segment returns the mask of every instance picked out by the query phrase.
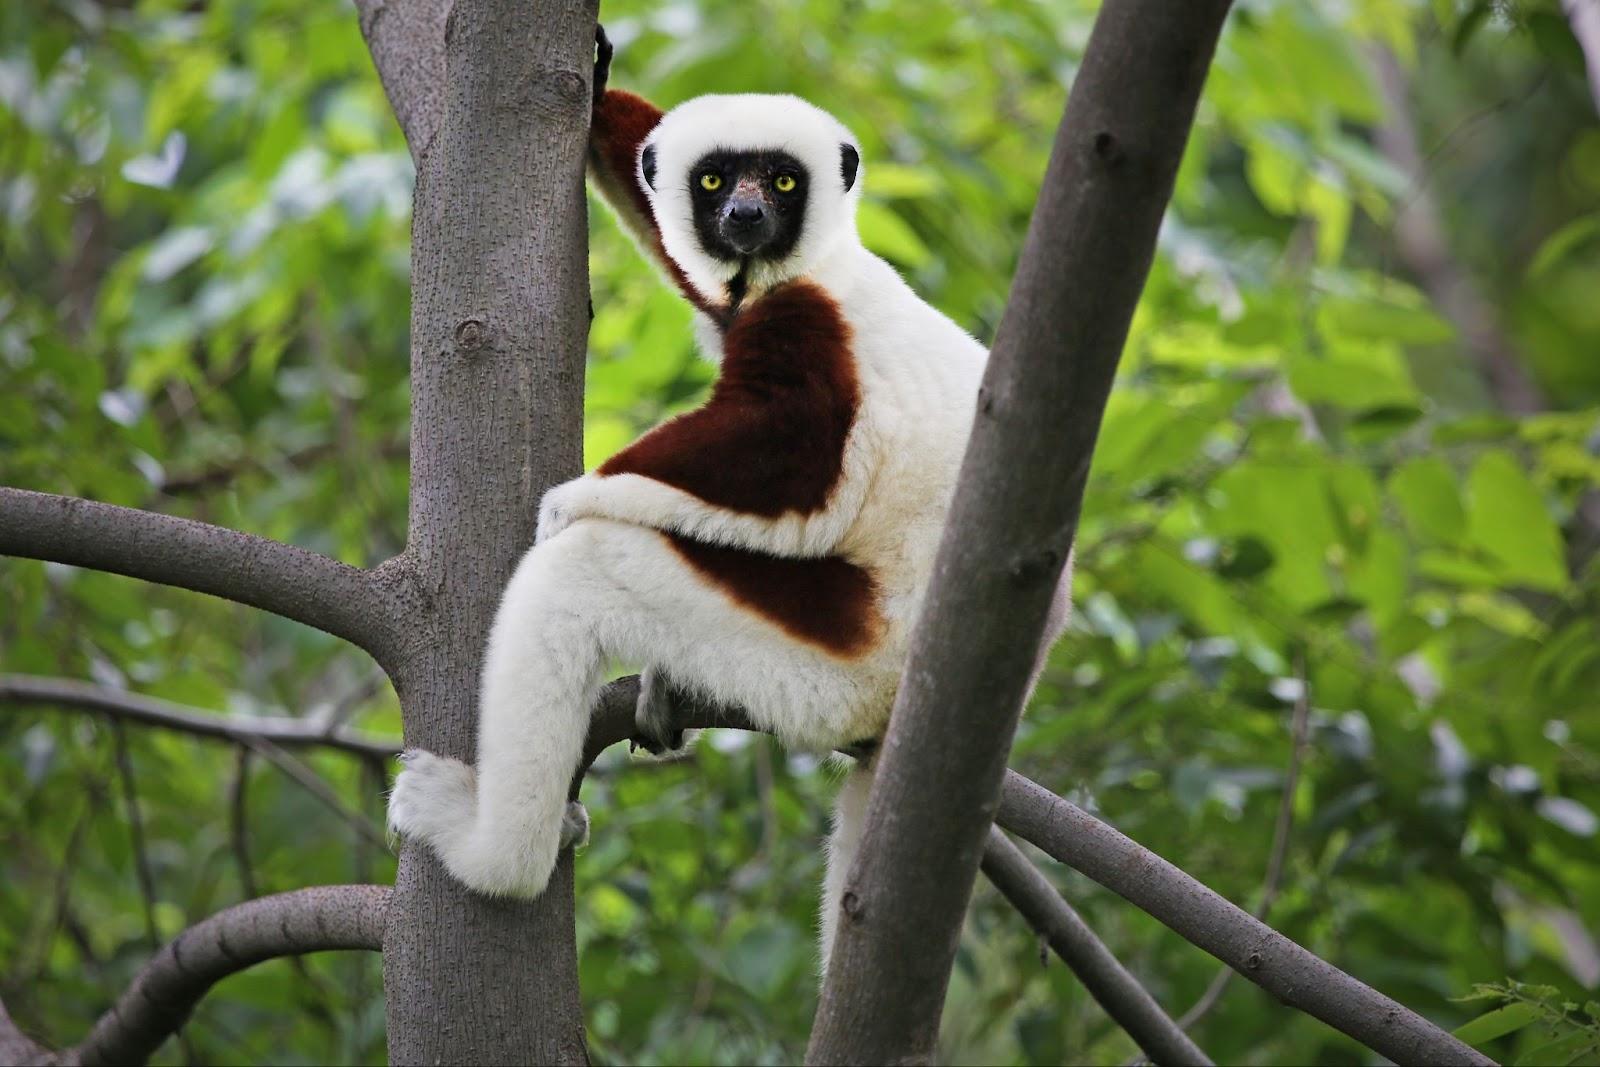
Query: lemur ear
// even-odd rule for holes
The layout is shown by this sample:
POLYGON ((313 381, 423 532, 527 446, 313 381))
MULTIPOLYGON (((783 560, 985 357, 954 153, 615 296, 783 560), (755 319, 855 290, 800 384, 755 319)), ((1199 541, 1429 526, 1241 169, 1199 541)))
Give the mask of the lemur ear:
POLYGON ((841 171, 845 192, 850 191, 854 184, 857 176, 860 160, 859 152, 854 146, 845 142, 841 147, 841 171))
POLYGON ((654 145, 649 145, 644 148, 641 158, 641 171, 646 184, 653 190, 655 189, 654 182, 656 171, 656 149, 654 145))

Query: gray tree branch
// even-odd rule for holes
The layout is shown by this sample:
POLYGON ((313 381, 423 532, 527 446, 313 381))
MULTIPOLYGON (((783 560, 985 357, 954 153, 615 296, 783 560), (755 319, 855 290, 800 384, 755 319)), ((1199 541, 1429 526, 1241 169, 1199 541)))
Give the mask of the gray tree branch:
POLYGON ((355 0, 361 28, 381 83, 410 148, 412 157, 420 164, 439 128, 445 85, 445 31, 451 0, 355 0))
POLYGON ((346 639, 366 650, 388 670, 398 661, 399 645, 389 587, 379 575, 291 545, 197 521, 64 496, 0 487, 0 553, 91 568, 201 592, 266 610, 346 639))
POLYGON ((347 885, 308 888, 254 900, 231 907, 190 927, 156 953, 114 1005, 100 1019, 80 1044, 54 1054, 21 1034, 0 1005, 0 1059, 15 1063, 58 1064, 127 1064, 144 1062, 187 1018, 194 1006, 215 983, 234 973, 268 959, 334 949, 380 949, 391 890, 381 886, 347 885))
POLYGON ((1094 998, 1156 1064, 1210 1065, 1212 1061, 1162 1009, 1132 974, 1128 972, 1065 899, 1002 832, 992 827, 980 869, 1032 926, 1040 932, 1094 998))
POLYGON ((1123 897, 1285 1003, 1315 1017, 1399 1064, 1489 1064, 1493 1062, 1405 1007, 1369 987, 1280 934, 1164 860, 1076 806, 1012 771, 1006 775, 997 823, 1123 897))
POLYGON ((340 726, 328 731, 323 724, 311 720, 286 717, 244 717, 213 714, 157 698, 72 679, 18 674, 0 674, 0 703, 39 705, 80 708, 116 719, 244 745, 267 742, 283 748, 330 748, 373 759, 387 759, 400 751, 399 739, 379 738, 340 726))
POLYGON ((807 1056, 808 1062, 917 1062, 931 1059, 957 942, 1050 602, 1069 554, 1100 422, 1228 4, 1227 0, 1107 0, 1098 15, 1066 108, 984 380, 971 439, 877 768, 861 845, 846 881, 835 941, 807 1056))

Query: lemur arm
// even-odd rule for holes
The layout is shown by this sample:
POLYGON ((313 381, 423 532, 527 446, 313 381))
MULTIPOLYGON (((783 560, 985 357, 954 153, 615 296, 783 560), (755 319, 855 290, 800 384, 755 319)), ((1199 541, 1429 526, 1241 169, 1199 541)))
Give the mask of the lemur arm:
POLYGON ((593 76, 594 96, 587 170, 596 190, 646 256, 659 267, 695 307, 710 314, 709 304, 689 283, 679 266, 666 255, 654 218, 649 192, 639 175, 641 145, 665 113, 649 101, 633 93, 607 87, 612 47, 601 26, 596 29, 597 52, 593 76))
POLYGON ((541 503, 536 539, 542 543, 579 519, 600 518, 647 526, 707 543, 748 549, 783 557, 818 557, 833 553, 861 510, 869 477, 851 469, 857 449, 843 449, 833 478, 813 462, 818 443, 806 439, 805 427, 787 426, 764 405, 720 403, 715 395, 710 403, 654 429, 592 473, 551 489, 541 503))

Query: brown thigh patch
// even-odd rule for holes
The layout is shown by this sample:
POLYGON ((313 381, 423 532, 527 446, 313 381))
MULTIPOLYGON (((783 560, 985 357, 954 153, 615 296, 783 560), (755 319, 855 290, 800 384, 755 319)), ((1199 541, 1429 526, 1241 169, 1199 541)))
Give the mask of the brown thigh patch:
POLYGON ((713 583, 736 603, 782 628, 790 635, 839 657, 856 658, 871 650, 882 632, 883 620, 877 606, 876 585, 869 571, 840 557, 801 559, 781 558, 747 550, 710 545, 673 534, 663 534, 678 554, 698 573, 713 583))

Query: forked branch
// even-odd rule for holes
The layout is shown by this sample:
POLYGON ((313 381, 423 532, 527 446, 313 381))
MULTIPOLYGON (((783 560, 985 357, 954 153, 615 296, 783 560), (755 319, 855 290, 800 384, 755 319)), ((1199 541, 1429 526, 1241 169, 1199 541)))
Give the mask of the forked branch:
POLYGON ((980 868, 1002 894, 1047 941, 1098 1002, 1156 1064, 1210 1065, 1212 1061, 1161 1008, 1132 974, 1128 972, 1065 899, 1002 832, 992 827, 980 868))
POLYGON ((396 614, 387 583, 375 572, 362 570, 310 551, 265 538, 191 520, 70 497, 0 487, 0 554, 38 559, 100 570, 209 594, 262 609, 341 637, 363 648, 388 670, 399 661, 396 614))
POLYGON ((1284 1002, 1317 1018, 1400 1064, 1492 1064, 1491 1060, 1416 1014, 1288 939, 1171 864, 1069 802, 1015 772, 1007 772, 997 819, 998 824, 1120 895, 1284 1002))
POLYGON ((445 28, 451 4, 448 0, 356 0, 360 24, 381 83, 416 161, 420 162, 438 129, 442 114, 445 83, 445 28))
MULTIPOLYGON (((1126 899, 1284 1002, 1317 1018, 1397 1063, 1492 1064, 1488 1059, 1412 1011, 1309 952, 1107 824, 1014 771, 1006 771, 996 823, 1126 899)), ((633 738, 638 679, 629 677, 606 686, 595 705, 585 751, 585 766, 609 746, 633 738)), ((685 728, 757 729, 738 710, 695 706, 684 719, 685 728)))

